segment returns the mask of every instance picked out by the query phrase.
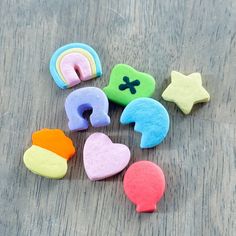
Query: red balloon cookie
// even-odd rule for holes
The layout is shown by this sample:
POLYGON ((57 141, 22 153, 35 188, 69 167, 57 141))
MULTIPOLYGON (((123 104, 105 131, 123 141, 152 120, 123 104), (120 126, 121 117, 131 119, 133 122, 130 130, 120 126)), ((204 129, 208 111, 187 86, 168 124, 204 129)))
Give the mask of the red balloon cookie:
POLYGON ((165 190, 165 177, 162 170, 159 166, 152 162, 148 161, 138 161, 130 166, 126 172, 124 178, 123 184, 125 193, 130 200, 136 205, 136 212, 152 212, 156 210, 156 206, 157 202, 159 202, 163 195, 165 190))

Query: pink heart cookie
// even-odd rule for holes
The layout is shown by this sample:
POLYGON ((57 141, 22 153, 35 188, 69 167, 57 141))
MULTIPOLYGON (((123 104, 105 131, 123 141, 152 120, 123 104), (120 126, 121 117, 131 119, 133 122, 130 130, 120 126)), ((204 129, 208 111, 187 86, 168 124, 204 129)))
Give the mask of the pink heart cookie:
POLYGON ((88 137, 85 143, 83 153, 83 157, 85 170, 90 180, 100 180, 114 175, 122 171, 126 167, 130 160, 130 152, 129 148, 125 145, 116 143, 112 143, 112 142, 108 136, 102 133, 94 133, 88 137))

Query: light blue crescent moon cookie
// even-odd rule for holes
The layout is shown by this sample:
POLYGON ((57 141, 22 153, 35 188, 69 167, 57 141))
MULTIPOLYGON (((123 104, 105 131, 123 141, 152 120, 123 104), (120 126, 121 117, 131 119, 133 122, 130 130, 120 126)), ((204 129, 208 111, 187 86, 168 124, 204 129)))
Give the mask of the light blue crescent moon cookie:
POLYGON ((142 148, 151 148, 159 144, 163 141, 167 134, 169 129, 169 116, 167 111, 163 105, 157 101, 153 99, 149 98, 140 98, 134 100, 127 105, 124 110, 120 118, 120 122, 123 124, 135 123, 134 130, 142 134, 140 146, 142 148))
POLYGON ((81 80, 85 81, 93 78, 100 77, 102 74, 101 62, 96 52, 93 48, 88 45, 81 43, 72 43, 64 46, 56 50, 52 56, 50 62, 50 72, 55 82, 60 88, 64 89, 72 87, 81 82, 81 80))

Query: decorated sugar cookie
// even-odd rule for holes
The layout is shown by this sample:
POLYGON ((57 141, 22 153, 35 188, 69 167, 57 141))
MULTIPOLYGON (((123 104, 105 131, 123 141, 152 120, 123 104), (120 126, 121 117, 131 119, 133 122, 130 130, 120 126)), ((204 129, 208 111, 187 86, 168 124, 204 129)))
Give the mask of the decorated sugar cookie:
POLYGON ((67 162, 75 153, 75 149, 71 140, 71 139, 65 136, 64 132, 58 129, 43 129, 33 133, 32 138, 32 145, 24 154, 23 160, 26 167, 35 174, 43 176, 48 178, 59 179, 64 177, 67 172, 67 162))
POLYGON ((181 110, 186 115, 190 113, 194 104, 199 103, 207 102, 210 100, 210 96, 208 92, 203 88, 201 74, 199 73, 193 73, 187 76, 184 75, 179 72, 175 71, 172 71, 171 76, 171 83, 165 90, 162 95, 163 99, 170 102, 174 102, 181 110))
POLYGON ((109 105, 107 97, 101 89, 94 87, 86 87, 84 88, 78 89, 70 93, 67 97, 65 103, 65 108, 67 116, 69 121, 68 126, 70 130, 75 131, 84 130, 88 128, 89 124, 87 120, 83 116, 83 112, 86 110, 92 110, 92 114, 90 116, 90 122, 93 127, 99 127, 106 126, 110 124, 110 118, 108 115, 108 111, 109 105))
POLYGON ((126 105, 135 99, 142 97, 151 97, 155 90, 155 85, 156 83, 153 77, 150 75, 136 70, 130 66, 125 64, 117 64, 112 70, 110 77, 109 85, 103 89, 109 99, 110 100, 121 105, 127 106, 126 105))
POLYGON ((157 101, 153 99, 149 98, 139 98, 129 103, 124 109, 120 118, 120 122, 123 124, 135 123, 134 130, 142 134, 141 139, 140 148, 150 148, 154 147, 162 142, 166 136, 168 132, 169 128, 169 116, 167 111, 163 105, 157 101))
POLYGON ((83 157, 84 164, 85 170, 90 180, 100 180, 114 175, 122 171, 126 167, 129 162, 130 158, 130 150, 126 145, 117 143, 113 143, 108 136, 102 133, 95 133, 90 135, 86 141, 84 146, 83 157))
POLYGON ((157 202, 159 202, 163 195, 165 190, 165 178, 164 174, 162 170, 159 166, 152 162, 148 161, 138 161, 131 165, 126 172, 124 178, 123 184, 125 193, 130 200, 136 205, 136 211, 140 213, 145 212, 152 212, 156 210, 156 206, 157 202))
POLYGON ((63 89, 70 88, 78 84, 82 81, 84 81, 99 77, 102 75, 102 71, 101 64, 100 60, 96 52, 93 48, 86 44, 80 43, 72 43, 64 46, 56 50, 53 55, 50 61, 50 72, 54 80, 59 87, 63 89))

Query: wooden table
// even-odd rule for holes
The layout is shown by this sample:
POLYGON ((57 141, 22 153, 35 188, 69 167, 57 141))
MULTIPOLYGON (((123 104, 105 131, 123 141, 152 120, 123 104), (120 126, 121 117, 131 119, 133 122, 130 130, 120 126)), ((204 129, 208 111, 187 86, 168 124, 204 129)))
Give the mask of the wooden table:
POLYGON ((236 0, 230 0, 177 0, 173 1, 137 0, 82 0, 1 0, 0 5, 1 26, 0 31, 0 69, 1 73, 0 128, 1 137, 0 152, 0 235, 8 236, 69 235, 110 235, 134 236, 165 235, 193 236, 206 235, 235 235, 236 227, 235 222, 236 194, 235 190, 236 176, 236 45, 236 0), (132 127, 119 124, 119 118, 123 108, 114 104, 110 104, 111 125, 104 128, 91 128, 83 132, 69 133, 67 125, 67 119, 64 109, 65 98, 73 90, 60 90, 52 80, 48 68, 51 55, 58 47, 71 42, 84 42, 94 47, 100 56, 104 72, 103 77, 83 83, 75 88, 87 86, 104 87, 108 82, 110 71, 116 63, 126 63, 155 77, 158 87, 154 97, 166 106, 171 118, 171 126, 168 136, 163 143, 154 149, 144 150, 139 149, 140 136, 132 127), (134 205, 124 196, 122 181, 124 172, 105 181, 90 182, 85 173, 82 160, 82 152, 85 139, 92 133, 97 131, 106 132, 114 142, 120 142, 129 146, 132 154, 131 163, 140 160, 150 160, 161 166, 165 172, 167 187, 165 195, 154 214, 136 214, 134 205), (22 157, 25 150, 31 146, 31 132, 45 127, 63 129, 73 140, 78 149, 77 156, 70 161, 68 173, 64 179, 57 181, 39 177, 28 171, 23 164, 22 157), (203 77, 203 85, 211 95, 211 101, 204 105, 196 105, 191 115, 184 116, 174 104, 163 101, 159 96, 170 81, 170 72, 175 69, 184 73, 201 72, 203 77))

